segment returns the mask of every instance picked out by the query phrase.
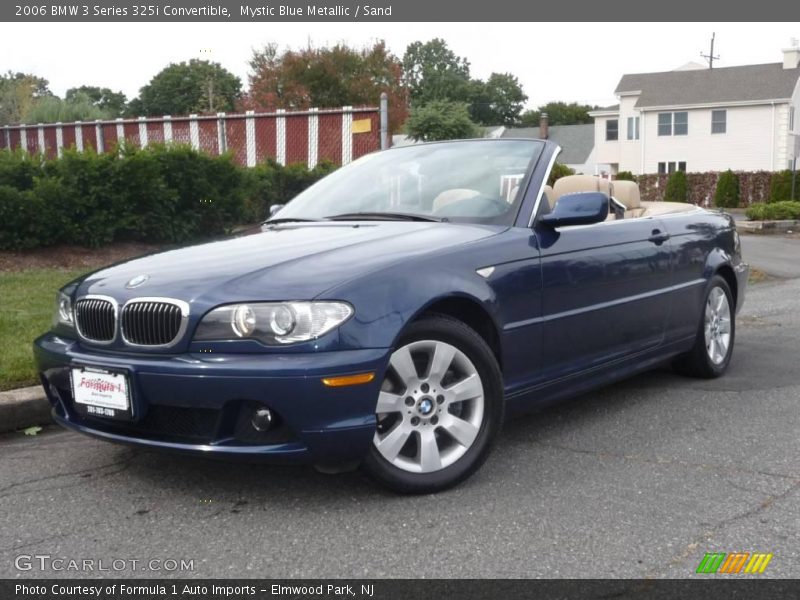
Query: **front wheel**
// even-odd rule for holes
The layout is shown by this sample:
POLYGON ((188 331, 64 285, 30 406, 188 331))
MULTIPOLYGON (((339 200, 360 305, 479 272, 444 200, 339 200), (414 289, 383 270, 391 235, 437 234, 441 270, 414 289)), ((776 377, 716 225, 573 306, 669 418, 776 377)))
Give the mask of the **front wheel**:
POLYGON ((733 297, 729 286, 722 276, 716 275, 712 279, 705 297, 702 317, 693 348, 687 353, 676 358, 672 366, 680 373, 701 378, 717 378, 726 371, 732 355, 735 338, 735 311, 733 297))
POLYGON ((430 493, 448 488, 467 478, 483 463, 502 423, 504 412, 502 379, 496 359, 485 341, 473 330, 461 322, 445 316, 435 315, 412 324, 391 356, 376 406, 376 430, 371 449, 363 464, 367 472, 385 486, 402 493, 430 493))

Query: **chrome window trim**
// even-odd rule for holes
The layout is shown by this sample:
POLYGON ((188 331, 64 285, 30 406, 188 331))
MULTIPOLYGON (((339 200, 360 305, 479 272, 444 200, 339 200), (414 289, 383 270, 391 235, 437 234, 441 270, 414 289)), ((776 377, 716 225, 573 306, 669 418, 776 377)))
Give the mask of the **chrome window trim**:
POLYGON ((536 217, 544 194, 544 189, 546 185, 550 174, 558 156, 562 151, 562 147, 557 146, 554 150, 543 178, 532 212, 528 225, 529 228, 533 226, 536 217))
POLYGON ((72 307, 73 315, 73 319, 79 338, 86 343, 105 346, 113 344, 117 338, 118 327, 120 310, 118 301, 114 298, 110 296, 97 294, 89 294, 78 297, 72 307), (77 317, 77 304, 84 300, 101 300, 110 302, 114 311, 114 315, 113 334, 111 339, 107 341, 99 341, 85 336, 81 330, 77 317))
POLYGON ((137 348, 151 349, 154 348, 169 348, 178 344, 183 338, 186 332, 188 325, 188 320, 190 313, 190 306, 186 301, 165 297, 136 297, 125 302, 120 311, 120 317, 118 323, 121 338, 126 345, 137 348), (171 342, 164 344, 139 344, 129 341, 125 336, 121 318, 122 313, 128 305, 144 302, 164 303, 176 306, 181 310, 181 323, 178 332, 171 342))

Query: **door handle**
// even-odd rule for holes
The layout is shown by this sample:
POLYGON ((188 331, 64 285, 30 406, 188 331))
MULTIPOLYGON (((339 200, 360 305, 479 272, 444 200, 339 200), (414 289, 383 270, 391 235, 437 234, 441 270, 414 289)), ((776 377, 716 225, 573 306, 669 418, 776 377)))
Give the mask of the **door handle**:
POLYGON ((661 245, 671 237, 669 233, 663 232, 658 229, 653 229, 651 235, 647 240, 657 245, 661 245))

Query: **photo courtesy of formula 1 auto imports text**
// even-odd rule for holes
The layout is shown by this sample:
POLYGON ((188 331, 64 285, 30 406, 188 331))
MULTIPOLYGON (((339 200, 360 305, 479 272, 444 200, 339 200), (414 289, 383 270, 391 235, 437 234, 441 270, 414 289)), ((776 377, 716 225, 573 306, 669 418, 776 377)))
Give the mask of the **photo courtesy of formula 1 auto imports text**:
POLYGON ((800 21, 778 0, 721 7, 675 0, 668 11, 631 0, 563 4, 437 0, 308 0, 250 1, 16 0, 0 6, 0 592, 2 600, 396 600, 790 598, 800 596, 800 173, 800 21))

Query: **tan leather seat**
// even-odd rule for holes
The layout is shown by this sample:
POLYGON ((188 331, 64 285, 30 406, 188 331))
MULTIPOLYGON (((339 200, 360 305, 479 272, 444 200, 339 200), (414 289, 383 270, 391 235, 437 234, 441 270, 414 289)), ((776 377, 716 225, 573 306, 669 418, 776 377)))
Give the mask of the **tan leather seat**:
POLYGON ((480 192, 471 189, 459 188, 446 190, 437 195, 433 202, 433 206, 432 208, 434 212, 454 202, 471 198, 480 195, 480 192))
MULTIPOLYGON (((564 196, 570 194, 584 192, 600 192, 611 197, 612 190, 612 186, 609 181, 601 178, 589 175, 569 175, 561 178, 555 181, 553 188, 553 193, 549 196, 551 209, 555 206, 559 199, 564 196)), ((606 220, 615 220, 614 213, 610 213, 606 220)))
POLYGON ((553 207, 561 197, 567 194, 583 192, 601 192, 610 197, 612 188, 610 181, 589 175, 571 175, 560 178, 556 181, 553 187, 553 194, 551 198, 553 207))
POLYGON ((636 218, 644 215, 645 211, 641 204, 640 191, 637 183, 630 181, 620 180, 613 182, 613 198, 625 206, 624 218, 636 218))

